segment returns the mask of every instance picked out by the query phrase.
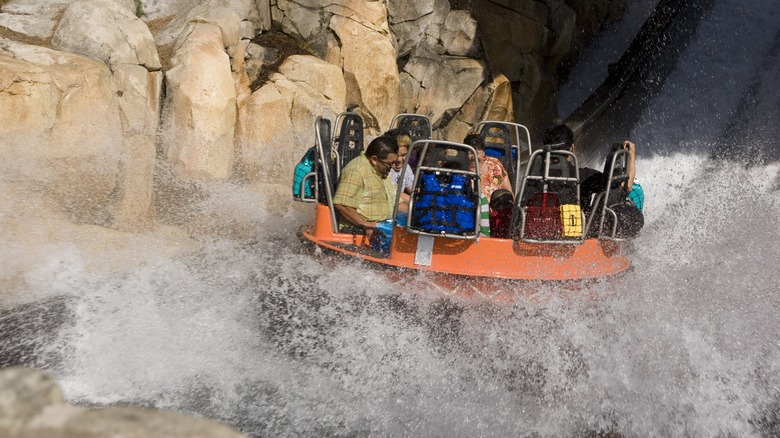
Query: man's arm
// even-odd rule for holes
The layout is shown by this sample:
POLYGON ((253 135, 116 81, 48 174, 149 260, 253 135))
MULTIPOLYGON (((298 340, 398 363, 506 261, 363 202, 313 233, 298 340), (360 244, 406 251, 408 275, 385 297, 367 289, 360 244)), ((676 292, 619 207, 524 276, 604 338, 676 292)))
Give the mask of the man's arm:
POLYGON ((362 215, 358 213, 357 209, 346 205, 340 204, 333 204, 337 212, 342 215, 342 217, 354 225, 363 228, 368 233, 369 229, 370 230, 376 229, 376 222, 367 221, 362 215))
POLYGON ((627 140, 624 143, 624 147, 629 151, 628 174, 628 178, 627 185, 626 189, 630 192, 632 188, 636 172, 635 157, 635 144, 627 140))

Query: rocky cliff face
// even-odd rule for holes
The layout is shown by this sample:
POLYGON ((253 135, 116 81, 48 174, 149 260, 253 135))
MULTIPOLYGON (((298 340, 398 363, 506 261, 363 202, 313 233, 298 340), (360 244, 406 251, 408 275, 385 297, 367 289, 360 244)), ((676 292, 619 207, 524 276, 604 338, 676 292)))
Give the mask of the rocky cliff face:
POLYGON ((231 181, 285 197, 294 165, 313 140, 313 120, 317 115, 331 119, 351 105, 365 118, 369 136, 387 129, 394 114, 411 111, 432 117, 438 137, 459 141, 480 119, 515 120, 539 131, 554 115, 555 70, 574 55, 588 35, 619 14, 623 0, 533 0, 507 1, 390 0, 380 1, 338 0, 326 3, 313 0, 133 0, 5 0, 0 9, 0 188, 4 200, 0 213, 0 228, 7 247, 35 246, 36 242, 87 234, 113 240, 112 230, 129 231, 159 230, 160 225, 187 225, 193 216, 184 211, 203 181, 231 181))

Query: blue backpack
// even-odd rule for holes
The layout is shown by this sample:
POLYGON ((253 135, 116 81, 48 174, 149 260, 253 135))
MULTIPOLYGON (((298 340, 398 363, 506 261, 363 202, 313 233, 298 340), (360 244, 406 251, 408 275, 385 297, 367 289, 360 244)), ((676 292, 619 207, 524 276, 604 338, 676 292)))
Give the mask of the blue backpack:
POLYGON ((631 192, 628 195, 628 199, 633 202, 636 207, 641 211, 643 210, 644 198, 644 193, 642 188, 640 184, 634 181, 631 192))
MULTIPOLYGON (((311 147, 305 154, 299 163, 295 166, 292 190, 293 197, 301 197, 300 188, 301 190, 301 184, 307 174, 311 173, 312 171, 315 159, 315 148, 311 147)), ((309 198, 313 197, 314 185, 314 179, 308 179, 304 188, 304 198, 309 198)))

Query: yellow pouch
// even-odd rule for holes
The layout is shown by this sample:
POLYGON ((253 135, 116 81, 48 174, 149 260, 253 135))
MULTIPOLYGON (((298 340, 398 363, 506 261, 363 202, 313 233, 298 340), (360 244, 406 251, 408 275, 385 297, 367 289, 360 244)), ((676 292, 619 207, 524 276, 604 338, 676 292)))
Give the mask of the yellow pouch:
POLYGON ((564 204, 560 206, 561 220, 563 227, 562 237, 582 237, 583 233, 583 227, 581 209, 580 205, 574 204, 564 204))

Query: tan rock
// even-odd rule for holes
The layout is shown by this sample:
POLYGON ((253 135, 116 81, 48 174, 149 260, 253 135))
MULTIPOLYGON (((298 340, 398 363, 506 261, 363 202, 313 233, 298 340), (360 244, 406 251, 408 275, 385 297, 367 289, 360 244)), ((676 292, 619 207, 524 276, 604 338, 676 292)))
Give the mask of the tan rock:
POLYGON ((486 105, 485 112, 483 118, 484 120, 505 121, 511 122, 515 121, 513 110, 513 102, 511 84, 504 75, 497 75, 490 84, 488 89, 491 90, 490 97, 486 105))
POLYGON ((124 7, 116 3, 99 0, 77 0, 66 8, 52 38, 52 46, 57 49, 80 54, 99 60, 107 64, 128 64, 141 65, 150 70, 159 70, 161 66, 152 34, 144 23, 124 7))
POLYGON ((328 100, 333 101, 341 107, 346 98, 346 87, 341 70, 335 66, 311 56, 294 55, 287 58, 279 68, 279 72, 287 79, 298 84, 303 87, 310 88, 315 97, 324 97, 328 100))
POLYGON ((419 102, 417 112, 428 115, 431 119, 434 125, 439 125, 446 111, 457 111, 474 92, 485 79, 485 67, 480 61, 468 58, 444 57, 413 58, 406 66, 406 71, 421 83, 419 102))
POLYGON ((0 369, 0 435, 8 438, 23 437, 97 438, 109 436, 127 438, 239 438, 246 436, 233 429, 210 420, 176 413, 131 407, 96 409, 83 409, 63 403, 61 390, 50 378, 38 371, 22 368, 0 369))
POLYGON ((248 180, 285 185, 291 183, 291 170, 308 147, 314 144, 314 121, 319 115, 334 121, 336 115, 345 109, 346 87, 343 75, 338 67, 311 56, 291 56, 279 67, 280 73, 272 76, 272 81, 255 92, 239 110, 239 127, 238 134, 244 175, 248 180))
POLYGON ((15 434, 22 430, 32 419, 41 414, 47 406, 65 404, 62 392, 55 382, 42 373, 23 368, 8 368, 0 372, 0 432, 4 431, 11 434, 15 434))
POLYGON ((342 43, 341 52, 344 74, 349 77, 348 86, 354 87, 349 92, 353 99, 359 99, 358 103, 362 109, 373 115, 375 121, 366 121, 376 123, 380 130, 387 129, 394 115, 398 113, 400 102, 400 84, 396 58, 396 50, 388 36, 371 29, 354 20, 334 15, 330 25, 342 43))
MULTIPOLYGON (((56 122, 58 94, 56 86, 53 82, 51 76, 44 68, 23 60, 14 58, 12 53, 5 52, 0 54, 0 106, 6 110, 0 112, 0 128, 6 136, 15 137, 20 137, 28 134, 32 136, 43 135, 54 126, 56 122)), ((0 149, 4 156, 12 151, 8 149, 0 149)), ((0 145, 10 149, 9 144, 1 141, 0 145)))
POLYGON ((240 26, 241 19, 238 14, 229 8, 217 6, 211 6, 211 3, 206 2, 188 10, 184 13, 175 17, 168 25, 155 35, 155 40, 158 46, 163 46, 185 38, 194 24, 211 24, 219 28, 221 37, 221 42, 224 48, 229 48, 239 43, 240 39, 240 26))
POLYGON ((184 14, 197 6, 203 0, 139 0, 141 11, 145 20, 163 20, 184 14))
POLYGON ((174 165, 177 175, 185 179, 223 179, 229 177, 233 163, 233 147, 236 117, 236 91, 232 77, 229 58, 224 49, 221 28, 211 24, 193 24, 177 44, 176 52, 171 62, 173 66, 166 74, 166 85, 167 93, 163 126, 163 148, 169 161, 174 165))
POLYGON ((9 0, 4 3, 0 15, 0 25, 20 34, 36 38, 46 39, 51 37, 58 22, 58 18, 62 12, 71 2, 63 0, 9 0))
POLYGON ((282 182, 287 176, 285 170, 278 165, 273 158, 286 149, 283 144, 300 151, 301 146, 293 144, 299 142, 294 134, 291 115, 294 93, 283 94, 274 83, 269 83, 253 93, 243 104, 239 111, 238 135, 240 151, 242 175, 245 179, 252 181, 271 181, 282 182))
POLYGON ((1 174, 7 181, 14 181, 39 190, 52 201, 52 206, 72 215, 73 221, 108 225, 112 220, 108 211, 112 201, 110 196, 116 187, 123 142, 122 124, 111 72, 105 64, 80 56, 38 47, 0 40, 4 54, 0 55, 0 76, 10 88, 20 89, 22 93, 0 93, 5 104, 17 110, 12 114, 5 112, 0 117, 0 156, 14 158, 0 160, 1 174))

